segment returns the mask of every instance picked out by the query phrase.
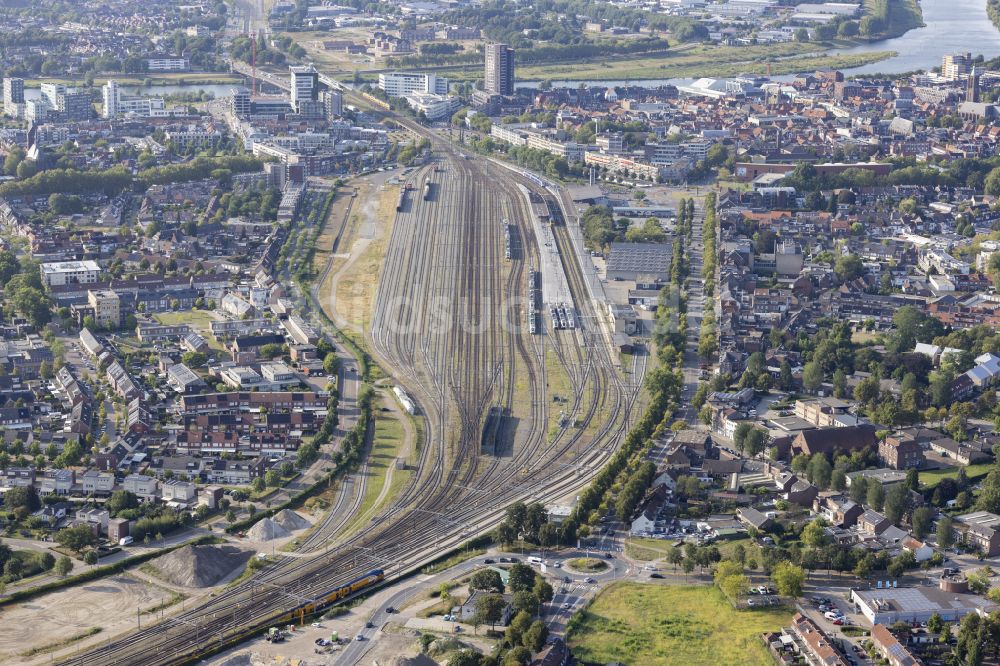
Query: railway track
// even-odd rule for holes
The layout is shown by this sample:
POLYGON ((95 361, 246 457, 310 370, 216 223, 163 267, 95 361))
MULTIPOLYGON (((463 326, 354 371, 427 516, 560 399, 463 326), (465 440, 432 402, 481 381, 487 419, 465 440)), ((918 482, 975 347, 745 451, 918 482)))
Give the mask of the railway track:
MULTIPOLYGON (((580 420, 589 425, 601 410, 618 415, 601 423, 587 439, 601 444, 579 451, 585 428, 563 428, 546 442, 544 372, 535 370, 547 342, 532 343, 525 332, 505 332, 498 318, 521 291, 523 262, 502 277, 503 249, 498 225, 487 222, 507 210, 527 240, 523 203, 512 194, 513 178, 489 178, 489 167, 464 160, 448 147, 443 150, 449 177, 436 191, 445 207, 451 206, 451 221, 443 221, 437 206, 417 206, 396 220, 402 243, 390 243, 373 324, 372 343, 377 355, 398 371, 394 379, 406 386, 426 417, 428 434, 420 453, 419 471, 391 507, 373 521, 370 530, 350 537, 332 551, 309 558, 285 558, 200 606, 67 659, 66 664, 169 664, 193 661, 246 638, 264 627, 297 619, 320 608, 316 600, 375 566, 386 570, 387 581, 412 573, 444 552, 495 526, 511 502, 530 500, 543 492, 555 498, 579 490, 612 452, 623 435, 629 420, 632 391, 618 376, 604 346, 592 343, 577 351, 579 388, 573 402, 583 406, 588 392, 593 398, 582 409, 580 420), (532 407, 525 426, 528 434, 509 460, 481 457, 478 450, 483 408, 496 399, 513 406, 518 366, 527 366, 532 407), (415 311, 390 336, 377 328, 389 296, 408 298, 415 311), (460 314, 475 326, 486 325, 482 333, 468 334, 451 326, 439 331, 441 313, 447 322, 460 314), (464 295, 468 302, 451 302, 440 311, 428 307, 427 299, 450 294, 464 295), (399 227, 399 221, 412 221, 417 228, 407 230, 399 227), (447 228, 416 237, 437 224, 447 228)), ((578 275, 569 281, 578 301, 588 301, 578 275)), ((426 168, 416 178, 434 177, 426 168)))

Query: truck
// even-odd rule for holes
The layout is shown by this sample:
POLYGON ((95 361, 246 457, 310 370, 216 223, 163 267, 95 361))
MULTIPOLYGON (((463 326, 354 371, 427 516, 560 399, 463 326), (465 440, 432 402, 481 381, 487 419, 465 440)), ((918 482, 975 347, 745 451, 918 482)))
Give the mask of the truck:
POLYGON ((274 643, 282 642, 284 638, 282 631, 277 627, 272 627, 268 629, 266 636, 266 641, 274 643))

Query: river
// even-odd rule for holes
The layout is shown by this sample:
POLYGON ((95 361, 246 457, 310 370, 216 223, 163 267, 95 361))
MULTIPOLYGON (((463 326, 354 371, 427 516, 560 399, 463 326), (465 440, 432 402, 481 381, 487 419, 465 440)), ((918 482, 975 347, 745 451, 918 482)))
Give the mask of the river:
MULTIPOLYGON (((986 12, 986 0, 922 0, 921 5, 925 27, 912 30, 897 38, 858 45, 850 48, 831 50, 830 54, 853 54, 880 51, 893 51, 897 53, 895 57, 859 67, 842 70, 850 74, 859 75, 878 73, 901 73, 940 67, 943 54, 969 52, 975 55, 983 54, 987 59, 1000 56, 1000 32, 993 25, 986 12)), ((689 84, 693 79, 687 78, 636 80, 552 81, 555 87, 578 87, 581 83, 591 86, 619 86, 640 84, 648 86, 689 84)), ((539 81, 517 81, 519 87, 537 87, 539 81)), ((793 76, 774 76, 774 80, 790 80, 793 76)))

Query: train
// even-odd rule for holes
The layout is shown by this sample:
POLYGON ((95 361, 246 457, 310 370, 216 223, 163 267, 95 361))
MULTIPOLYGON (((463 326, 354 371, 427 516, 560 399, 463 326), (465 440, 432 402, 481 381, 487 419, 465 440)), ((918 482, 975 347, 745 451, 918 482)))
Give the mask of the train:
POLYGON ((369 586, 382 582, 385 578, 384 570, 380 569, 374 569, 359 577, 337 588, 321 599, 317 606, 321 606, 337 602, 369 586))
POLYGON ((402 188, 400 191, 396 209, 397 212, 401 212, 404 208, 407 191, 407 188, 402 188))

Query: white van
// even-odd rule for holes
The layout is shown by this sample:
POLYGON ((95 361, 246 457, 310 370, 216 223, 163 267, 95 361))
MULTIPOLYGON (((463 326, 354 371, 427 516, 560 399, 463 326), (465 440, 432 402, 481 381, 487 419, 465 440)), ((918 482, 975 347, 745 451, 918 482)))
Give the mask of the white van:
POLYGON ((824 617, 830 620, 836 620, 841 618, 841 614, 835 611, 828 611, 824 613, 824 617))
POLYGON ((541 558, 532 556, 527 558, 527 562, 530 564, 537 565, 541 565, 545 563, 541 558))
POLYGON ((134 540, 132 536, 125 536, 119 540, 119 546, 127 546, 132 544, 134 540))

